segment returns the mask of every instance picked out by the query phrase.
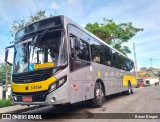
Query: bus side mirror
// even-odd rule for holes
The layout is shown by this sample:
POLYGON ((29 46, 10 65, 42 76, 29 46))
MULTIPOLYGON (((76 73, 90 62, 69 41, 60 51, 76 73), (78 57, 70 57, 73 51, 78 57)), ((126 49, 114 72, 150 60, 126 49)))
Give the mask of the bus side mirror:
POLYGON ((8 56, 8 54, 9 50, 7 49, 5 49, 5 62, 7 62, 8 56))
POLYGON ((12 64, 9 60, 8 62, 9 49, 12 48, 12 50, 14 46, 13 45, 8 47, 5 49, 5 62, 10 65, 12 66, 12 64))
POLYGON ((74 46, 75 50, 80 50, 80 39, 77 37, 75 37, 74 40, 74 46))

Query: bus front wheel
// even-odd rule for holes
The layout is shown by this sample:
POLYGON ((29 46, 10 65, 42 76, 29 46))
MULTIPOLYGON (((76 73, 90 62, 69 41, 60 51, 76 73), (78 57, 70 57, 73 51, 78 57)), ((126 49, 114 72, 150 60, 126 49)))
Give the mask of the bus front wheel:
POLYGON ((101 82, 96 82, 95 84, 94 93, 94 97, 91 101, 91 105, 94 107, 99 107, 103 105, 105 99, 105 95, 104 88, 101 82))

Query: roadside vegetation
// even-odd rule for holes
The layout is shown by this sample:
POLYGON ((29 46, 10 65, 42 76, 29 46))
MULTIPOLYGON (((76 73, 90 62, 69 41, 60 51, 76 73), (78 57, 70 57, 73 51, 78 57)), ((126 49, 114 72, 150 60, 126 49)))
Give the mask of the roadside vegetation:
MULTIPOLYGON (((2 83, 3 85, 7 82, 5 81, 6 79, 6 64, 4 63, 0 63, 0 83, 2 83)), ((10 83, 11 71, 11 66, 7 65, 8 66, 7 71, 8 69, 8 83, 10 83)))
POLYGON ((13 106, 12 105, 9 99, 5 100, 0 100, 0 108, 9 106, 13 106))

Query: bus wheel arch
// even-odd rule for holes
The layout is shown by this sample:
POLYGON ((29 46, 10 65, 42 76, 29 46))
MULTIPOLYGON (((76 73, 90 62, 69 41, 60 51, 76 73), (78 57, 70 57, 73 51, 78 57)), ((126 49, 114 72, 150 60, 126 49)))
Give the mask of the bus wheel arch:
POLYGON ((106 96, 106 91, 104 83, 101 79, 99 79, 95 82, 101 82, 104 92, 104 96, 106 96))
POLYGON ((105 100, 105 89, 103 81, 101 79, 97 79, 96 83, 95 81, 94 90, 94 97, 95 98, 91 99, 91 105, 94 107, 98 107, 102 106, 105 100))

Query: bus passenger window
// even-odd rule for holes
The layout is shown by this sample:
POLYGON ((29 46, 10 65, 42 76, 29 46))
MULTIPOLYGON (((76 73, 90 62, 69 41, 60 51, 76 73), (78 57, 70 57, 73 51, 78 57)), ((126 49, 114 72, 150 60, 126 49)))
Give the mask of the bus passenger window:
POLYGON ((89 48, 87 44, 87 43, 82 40, 81 39, 80 46, 80 50, 78 52, 77 57, 80 59, 89 61, 90 60, 89 53, 89 48))
POLYGON ((77 37, 72 34, 70 34, 70 38, 71 50, 71 57, 74 58, 83 60, 90 61, 89 45, 88 43, 81 39, 79 39, 80 41, 80 49, 76 50, 78 49, 75 49, 75 44, 76 46, 74 39, 75 38, 77 37))
POLYGON ((106 65, 109 66, 111 66, 111 62, 110 61, 106 61, 106 65))
POLYGON ((120 54, 118 54, 117 56, 117 60, 118 64, 117 62, 117 67, 118 69, 125 70, 125 58, 120 54))
POLYGON ((98 63, 100 63, 100 55, 96 54, 93 56, 93 62, 98 63))
POLYGON ((118 65, 117 58, 118 53, 116 51, 112 50, 112 67, 118 68, 117 63, 118 65))
POLYGON ((92 61, 97 63, 104 64, 104 59, 103 52, 103 48, 101 47, 103 47, 101 43, 98 43, 95 39, 94 44, 91 44, 90 48, 91 47, 92 61))
POLYGON ((104 45, 103 45, 104 59, 104 64, 108 66, 111 66, 111 59, 112 61, 111 55, 111 51, 109 47, 104 45))

